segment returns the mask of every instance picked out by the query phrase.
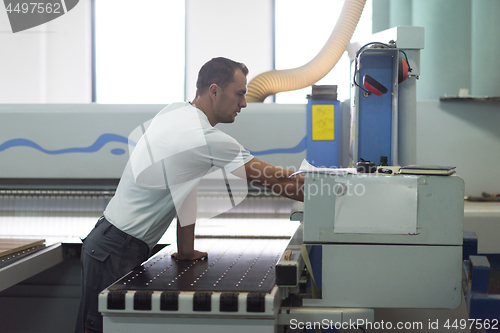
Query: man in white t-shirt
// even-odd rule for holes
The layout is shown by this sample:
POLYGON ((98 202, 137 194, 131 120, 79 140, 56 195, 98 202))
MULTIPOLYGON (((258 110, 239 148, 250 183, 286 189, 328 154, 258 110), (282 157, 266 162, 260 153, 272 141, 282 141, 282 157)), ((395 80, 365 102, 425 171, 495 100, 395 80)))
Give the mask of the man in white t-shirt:
POLYGON ((138 128, 139 139, 131 153, 116 192, 95 227, 84 241, 82 249, 82 298, 75 332, 102 332, 102 317, 99 313, 97 304, 99 292, 136 267, 148 258, 150 252, 168 228, 173 219, 177 216, 177 252, 172 256, 179 260, 196 260, 207 256, 206 252, 194 250, 194 229, 196 218, 196 195, 199 182, 207 174, 220 172, 227 184, 227 175, 231 173, 253 184, 267 187, 295 200, 303 201, 303 176, 289 178, 292 171, 272 166, 254 157, 235 140, 214 127, 217 123, 233 123, 238 113, 247 105, 245 98, 248 70, 245 65, 225 58, 214 58, 206 63, 199 71, 196 96, 192 103, 174 103, 165 108, 148 124, 138 128))

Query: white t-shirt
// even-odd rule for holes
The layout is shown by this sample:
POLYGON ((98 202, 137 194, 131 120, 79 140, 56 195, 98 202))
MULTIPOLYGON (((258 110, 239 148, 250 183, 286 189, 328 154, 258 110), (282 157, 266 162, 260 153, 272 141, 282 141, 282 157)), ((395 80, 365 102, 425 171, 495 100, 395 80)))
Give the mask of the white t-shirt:
POLYGON ((130 235, 142 240, 152 249, 166 231, 174 217, 179 214, 182 225, 194 223, 187 197, 195 191, 202 177, 210 173, 221 171, 225 174, 233 172, 251 160, 253 156, 234 139, 221 131, 211 126, 205 114, 188 103, 175 103, 168 106, 158 113, 146 129, 147 123, 137 128, 128 139, 132 142, 134 137, 140 138, 131 152, 129 161, 126 166, 114 196, 110 201, 104 212, 105 218, 119 229, 130 235))

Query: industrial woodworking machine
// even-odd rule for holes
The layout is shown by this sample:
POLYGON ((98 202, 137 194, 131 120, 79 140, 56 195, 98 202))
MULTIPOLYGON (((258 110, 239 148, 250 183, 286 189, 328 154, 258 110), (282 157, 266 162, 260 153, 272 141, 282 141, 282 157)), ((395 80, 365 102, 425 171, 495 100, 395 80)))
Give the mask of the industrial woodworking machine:
MULTIPOLYGON (((177 261, 170 256, 175 250, 175 228, 171 228, 160 242, 163 248, 144 263, 101 292, 98 309, 104 315, 104 332, 157 332, 167 326, 169 332, 235 332, 275 332, 286 326, 300 328, 305 323, 320 323, 322 328, 353 328, 374 320, 374 308, 454 308, 460 304, 462 235, 464 183, 457 175, 399 174, 398 168, 385 172, 366 173, 354 168, 357 158, 367 157, 374 161, 384 154, 392 166, 415 163, 416 80, 419 73, 420 50, 423 46, 423 28, 399 27, 359 44, 351 44, 351 54, 374 40, 393 43, 382 49, 368 47, 361 55, 354 77, 358 83, 363 75, 372 75, 389 88, 390 93, 383 97, 363 94, 354 85, 350 104, 336 102, 326 106, 321 99, 307 105, 250 104, 234 124, 219 126, 256 156, 271 164, 301 171, 305 177, 305 202, 294 206, 288 199, 281 199, 259 188, 252 188, 242 204, 214 219, 197 222, 196 248, 208 252, 208 257, 198 261, 177 261), (401 84, 397 84, 398 61, 401 51, 405 53, 414 75, 401 84), (379 108, 387 120, 382 135, 366 126, 379 108), (324 170, 301 169, 303 159, 324 164, 334 161, 339 165, 320 165, 324 170), (338 118, 349 107, 351 132, 339 129, 349 121, 338 118), (351 168, 343 173, 337 170, 347 161, 351 168), (320 154, 336 156, 332 159, 321 158, 320 154), (324 144, 328 141, 341 140, 339 144, 324 144), (383 139, 373 146, 377 135, 383 139), (350 135, 350 149, 346 149, 350 135)), ((2 238, 45 238, 48 246, 35 256, 29 254, 0 268, 0 289, 4 289, 63 260, 62 246, 68 237, 77 242, 89 232, 111 197, 128 158, 127 150, 134 144, 127 137, 136 127, 154 117, 165 105, 0 105, 2 124, 11 124, 0 132, 0 169, 0 205, 2 238)), ((207 199, 198 209, 217 212, 218 200, 226 198, 207 185, 200 193, 207 199)))

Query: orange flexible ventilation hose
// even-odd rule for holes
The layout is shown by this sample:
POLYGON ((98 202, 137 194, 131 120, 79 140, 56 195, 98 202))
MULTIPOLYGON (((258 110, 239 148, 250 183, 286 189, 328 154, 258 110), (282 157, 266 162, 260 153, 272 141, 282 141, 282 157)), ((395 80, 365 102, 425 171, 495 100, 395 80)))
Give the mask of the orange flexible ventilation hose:
POLYGON ((270 95, 285 91, 290 91, 304 88, 312 85, 328 74, 336 64, 344 52, 352 36, 357 25, 364 7, 366 0, 345 0, 340 16, 327 42, 320 52, 311 61, 304 65, 295 69, 279 70, 273 70, 260 74, 252 79, 248 84, 246 98, 247 102, 262 102, 270 95))

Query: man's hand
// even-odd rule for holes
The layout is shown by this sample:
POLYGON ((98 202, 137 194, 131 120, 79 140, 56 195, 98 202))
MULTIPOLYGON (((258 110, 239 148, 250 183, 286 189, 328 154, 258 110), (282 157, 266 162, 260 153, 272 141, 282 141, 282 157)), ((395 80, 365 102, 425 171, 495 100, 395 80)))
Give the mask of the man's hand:
MULTIPOLYGON (((271 190, 275 193, 298 201, 304 201, 304 179, 303 175, 298 175, 292 178, 289 177, 293 174, 293 171, 273 166, 257 158, 254 158, 245 164, 244 168, 246 173, 247 181, 253 185, 257 185, 265 187, 271 190)), ((242 176, 234 172, 232 173, 240 177, 242 176)))
POLYGON ((204 259, 208 257, 208 256, 207 252, 202 252, 195 250, 193 250, 193 252, 188 254, 184 254, 184 255, 178 253, 174 253, 173 252, 172 257, 178 260, 193 260, 204 259))
POLYGON ((179 218, 178 217, 177 226, 177 252, 171 255, 172 257, 178 260, 196 260, 208 257, 207 256, 207 252, 201 252, 194 249, 194 241, 195 237, 194 233, 195 223, 191 224, 181 227, 179 218))

